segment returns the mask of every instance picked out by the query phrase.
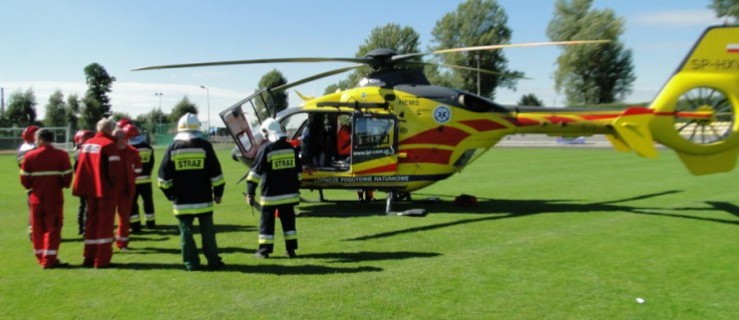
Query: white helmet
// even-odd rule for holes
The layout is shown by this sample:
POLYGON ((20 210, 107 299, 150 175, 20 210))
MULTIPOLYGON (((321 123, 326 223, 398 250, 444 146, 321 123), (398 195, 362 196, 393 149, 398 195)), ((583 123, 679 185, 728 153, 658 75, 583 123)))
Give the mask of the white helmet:
POLYGON ((192 113, 187 113, 181 117, 178 122, 177 129, 178 132, 193 131, 200 131, 200 122, 196 115, 192 113))
POLYGON ((283 137, 286 137, 287 135, 285 131, 282 127, 281 124, 272 118, 267 118, 261 125, 262 131, 267 137, 270 141, 274 142, 278 140, 283 137))

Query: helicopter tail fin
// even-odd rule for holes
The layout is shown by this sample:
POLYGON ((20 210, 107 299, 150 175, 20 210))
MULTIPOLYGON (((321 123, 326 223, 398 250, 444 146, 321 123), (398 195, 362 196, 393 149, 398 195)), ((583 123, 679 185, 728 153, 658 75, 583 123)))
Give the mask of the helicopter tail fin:
POLYGON ((675 150, 683 162, 693 174, 698 175, 730 171, 735 167, 739 150, 739 49, 739 26, 715 26, 706 30, 674 74, 665 85, 650 106, 654 115, 649 123, 649 130, 656 141, 675 150))
POLYGON ((611 126, 614 130, 614 134, 605 135, 617 151, 635 151, 638 155, 649 158, 657 158, 657 153, 651 133, 649 129, 649 124, 653 117, 652 111, 641 107, 627 108, 618 118, 611 123, 611 126))

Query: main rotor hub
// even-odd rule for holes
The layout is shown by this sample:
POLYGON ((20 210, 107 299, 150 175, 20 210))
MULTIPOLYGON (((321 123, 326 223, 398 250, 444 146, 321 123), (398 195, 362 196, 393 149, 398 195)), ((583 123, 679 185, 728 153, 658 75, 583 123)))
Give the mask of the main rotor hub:
POLYGON ((393 69, 394 65, 393 56, 397 56, 397 52, 391 49, 383 48, 375 49, 367 53, 364 57, 368 59, 368 65, 374 70, 382 70, 393 69))

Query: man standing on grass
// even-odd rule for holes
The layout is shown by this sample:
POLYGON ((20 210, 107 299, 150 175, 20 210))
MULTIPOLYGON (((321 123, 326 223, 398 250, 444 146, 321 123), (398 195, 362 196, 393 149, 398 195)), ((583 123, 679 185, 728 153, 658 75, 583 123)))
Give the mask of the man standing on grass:
POLYGON ((286 141, 286 133, 283 127, 278 122, 271 118, 267 118, 262 124, 262 131, 269 141, 259 148, 254 164, 247 176, 247 203, 254 207, 256 189, 261 184, 260 204, 261 210, 259 240, 259 247, 254 256, 261 259, 268 258, 273 251, 274 243, 275 215, 278 213, 282 226, 286 249, 286 256, 290 258, 297 257, 296 251, 298 246, 294 206, 300 202, 299 190, 302 165, 296 149, 286 141))
POLYGON ((63 223, 63 196, 62 189, 70 186, 72 179, 72 172, 70 160, 67 152, 54 148, 52 144, 54 136, 50 130, 41 129, 35 132, 35 138, 36 148, 27 152, 21 165, 20 180, 24 187, 29 190, 29 201, 31 221, 32 240, 38 263, 45 269, 69 266, 61 261, 57 257, 61 239, 61 231, 63 223))
MULTIPOLYGON (((17 163, 20 169, 22 164, 24 157, 27 152, 32 150, 36 147, 35 140, 35 132, 40 128, 34 125, 30 125, 22 131, 21 136, 23 140, 23 144, 18 148, 17 155, 17 163)), ((33 241, 32 234, 31 222, 31 218, 29 215, 28 229, 29 237, 31 241, 33 241)), ((29 192, 29 198, 30 196, 30 190, 29 192)), ((29 203, 29 209, 30 207, 30 201, 29 203)))
POLYGON ((141 171, 141 161, 137 150, 128 144, 129 139, 133 136, 138 135, 138 131, 133 124, 127 124, 123 128, 117 127, 114 131, 114 136, 116 139, 116 146, 121 154, 121 161, 123 165, 123 181, 116 186, 118 194, 118 200, 116 204, 116 211, 118 215, 118 225, 116 233, 116 246, 122 251, 128 251, 130 224, 130 218, 132 205, 135 193, 135 185, 136 177, 141 171))
POLYGON ((109 266, 112 256, 112 244, 114 240, 113 232, 117 194, 115 186, 123 182, 123 174, 124 170, 120 151, 117 147, 112 133, 115 128, 115 121, 105 118, 97 122, 97 133, 82 145, 75 174, 76 178, 73 185, 73 192, 75 196, 85 197, 87 205, 87 215, 85 233, 84 260, 83 267, 105 268, 109 266))
POLYGON ((199 270, 201 266, 197 248, 193 236, 193 220, 198 217, 203 250, 208 262, 209 269, 217 269, 225 266, 219 256, 213 219, 213 202, 220 203, 224 191, 225 183, 220 164, 212 146, 202 135, 200 131, 200 122, 195 114, 187 113, 178 120, 178 133, 164 154, 159 168, 158 181, 160 188, 168 199, 173 202, 175 216, 179 221, 183 261, 187 271, 199 270))
POLYGON ((142 165, 141 172, 136 178, 136 192, 133 200, 131 212, 131 229, 134 234, 141 232, 142 222, 145 221, 145 225, 147 229, 152 229, 156 228, 154 203, 152 192, 152 180, 151 176, 155 160, 154 148, 146 142, 146 135, 140 134, 131 138, 129 144, 138 150, 142 165), (143 212, 140 213, 138 201, 139 196, 142 200, 142 206, 143 212))

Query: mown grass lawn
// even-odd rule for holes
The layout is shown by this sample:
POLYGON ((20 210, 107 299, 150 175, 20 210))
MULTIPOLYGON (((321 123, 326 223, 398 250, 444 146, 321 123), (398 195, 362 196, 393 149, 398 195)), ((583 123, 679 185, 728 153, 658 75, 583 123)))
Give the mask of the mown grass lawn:
MULTIPOLYGON (((230 160, 226 148, 218 152, 227 178, 225 201, 215 209, 219 245, 227 267, 224 271, 187 273, 182 269, 175 217, 160 191, 155 191, 159 229, 133 237, 130 252, 113 254, 114 268, 102 270, 81 269, 82 239, 76 233, 76 199, 67 193, 61 258, 73 264, 71 269, 41 270, 35 262, 26 232, 27 209, 13 155, 0 156, 0 179, 5 187, 0 197, 0 319, 26 319, 453 319, 734 319, 739 312, 739 276, 735 275, 739 259, 739 180, 736 172, 700 177, 691 176, 672 153, 664 150, 657 161, 601 149, 496 148, 459 174, 412 195, 416 201, 439 196, 441 203, 399 203, 395 209, 422 207, 432 212, 423 218, 383 216, 384 202, 303 203, 299 208, 300 259, 286 259, 280 255, 284 247, 278 239, 275 257, 259 261, 252 256, 257 241, 258 213, 253 215, 242 199, 243 184, 235 185, 246 169, 230 160), (457 207, 452 198, 462 193, 474 195, 480 200, 476 207, 457 207)), ((354 199, 355 195, 347 191, 327 192, 329 199, 354 199)), ((305 198, 316 200, 318 194, 305 191, 305 198)))

